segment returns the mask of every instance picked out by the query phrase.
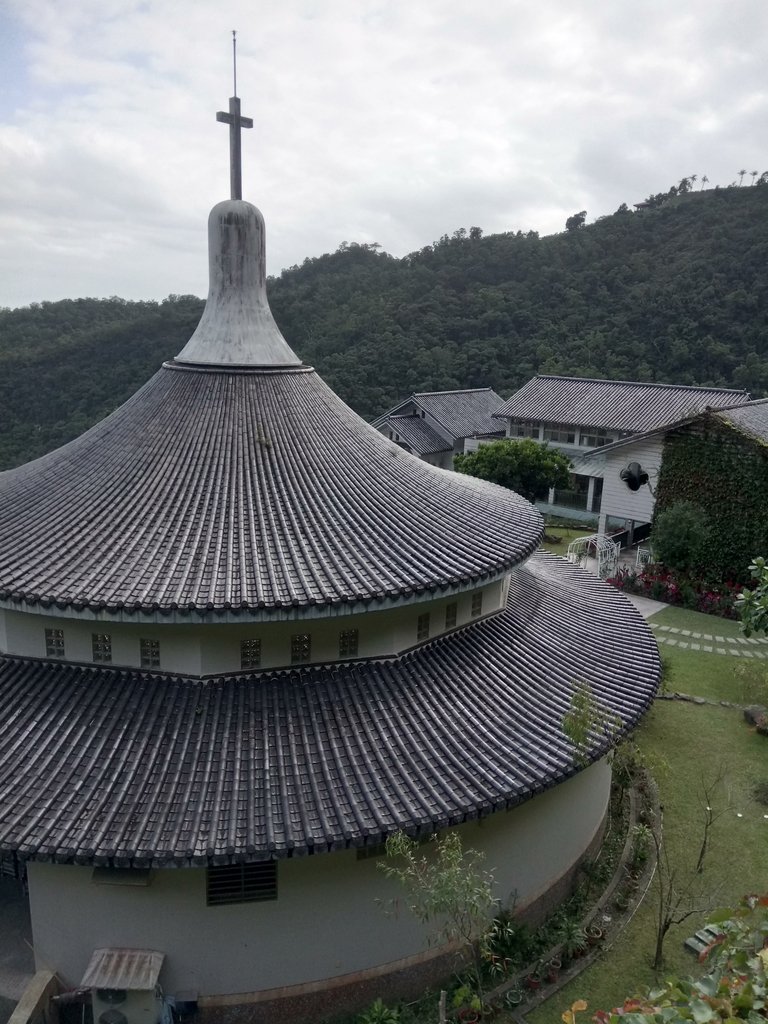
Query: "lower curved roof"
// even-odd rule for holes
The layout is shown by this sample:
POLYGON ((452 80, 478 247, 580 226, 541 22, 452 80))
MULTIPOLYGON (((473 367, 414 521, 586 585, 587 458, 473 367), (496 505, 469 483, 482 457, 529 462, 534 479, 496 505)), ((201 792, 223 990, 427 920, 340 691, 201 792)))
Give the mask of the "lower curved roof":
POLYGON ((244 611, 408 598, 414 594, 465 588, 499 574, 525 559, 537 546, 544 528, 539 512, 512 491, 470 477, 447 473, 411 456, 353 413, 310 368, 215 370, 167 364, 121 408, 71 443, 33 462, 0 474, 0 602, 109 612, 244 611))
MULTIPOLYGON (((576 684, 586 680, 600 705, 630 729, 653 700, 660 674, 658 651, 649 629, 623 595, 561 559, 539 554, 511 574, 508 610, 393 660, 339 664, 203 682, 124 671, 9 658, 0 659, 0 847, 24 858, 133 866, 248 861, 378 842, 394 830, 429 831, 518 804, 580 770, 561 725, 576 684)), ((612 740, 596 734, 588 760, 602 757, 612 740)))

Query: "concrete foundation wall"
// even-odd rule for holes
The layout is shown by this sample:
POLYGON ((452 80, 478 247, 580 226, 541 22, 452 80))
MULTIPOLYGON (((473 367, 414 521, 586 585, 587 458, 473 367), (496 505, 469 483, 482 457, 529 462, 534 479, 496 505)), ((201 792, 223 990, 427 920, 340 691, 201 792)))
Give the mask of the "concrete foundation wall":
MULTIPOLYGON (((147 887, 97 884, 91 868, 30 862, 28 876, 37 966, 57 970, 68 984, 78 984, 94 949, 103 946, 147 947, 166 953, 161 982, 168 993, 192 989, 204 996, 250 993, 354 974, 413 955, 428 948, 425 932, 405 909, 396 916, 386 915, 379 902, 403 894, 396 884, 386 879, 373 858, 358 860, 355 850, 279 861, 277 901, 206 907, 205 869, 154 870, 147 887)), ((503 905, 525 908, 543 897, 584 853, 600 828, 610 793, 610 768, 599 762, 567 782, 519 807, 458 828, 465 845, 485 852, 485 865, 495 873, 497 896, 503 905)))

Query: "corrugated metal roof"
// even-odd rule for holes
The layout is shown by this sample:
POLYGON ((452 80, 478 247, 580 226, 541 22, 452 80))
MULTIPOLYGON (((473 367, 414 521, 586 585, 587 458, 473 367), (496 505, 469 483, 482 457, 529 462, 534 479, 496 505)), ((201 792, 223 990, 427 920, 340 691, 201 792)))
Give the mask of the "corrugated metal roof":
POLYGON ((721 420, 732 425, 741 431, 761 441, 768 441, 768 399, 760 399, 748 404, 716 413, 721 420))
POLYGON ((116 948, 102 948, 94 951, 81 983, 82 988, 154 991, 165 956, 162 952, 144 949, 116 948))
POLYGON ((554 424, 584 426, 639 433, 702 411, 706 408, 742 405, 751 398, 746 391, 727 389, 539 375, 528 382, 496 411, 496 416, 531 421, 543 421, 554 424))
POLYGON ((422 417, 416 414, 401 416, 391 416, 385 422, 411 449, 420 455, 433 454, 439 452, 452 450, 452 446, 431 427, 425 421, 422 417))
POLYGON ((225 371, 185 368, 167 364, 119 410, 70 444, 36 461, 0 475, 0 601, 132 612, 139 610, 247 610, 371 601, 468 584, 518 563, 536 548, 543 528, 540 514, 513 492, 466 476, 453 476, 410 455, 353 413, 312 370, 225 371))
MULTIPOLYGON (((520 803, 580 770, 561 724, 578 681, 589 683, 593 697, 630 730, 653 700, 659 677, 658 649, 650 631, 625 596, 590 574, 552 555, 537 555, 511 573, 507 610, 393 659, 318 666, 208 681, 6 657, 0 660, 0 847, 28 858, 130 866, 247 861, 379 842, 395 829, 432 830, 520 803)), ((602 735, 589 756, 600 757, 612 741, 602 735)))
POLYGON ((448 430, 454 439, 487 434, 499 433, 501 429, 498 421, 493 418, 493 414, 503 405, 503 399, 490 388, 451 391, 414 393, 413 398, 421 408, 433 416, 448 430))

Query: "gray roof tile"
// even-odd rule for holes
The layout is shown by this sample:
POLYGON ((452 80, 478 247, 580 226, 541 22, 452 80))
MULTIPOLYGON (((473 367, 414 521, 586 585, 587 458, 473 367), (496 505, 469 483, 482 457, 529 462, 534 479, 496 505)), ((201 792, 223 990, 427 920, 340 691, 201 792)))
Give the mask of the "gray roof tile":
POLYGON ((451 391, 415 393, 413 397, 420 407, 437 419, 449 432, 456 439, 478 435, 498 433, 501 429, 499 422, 492 417, 503 403, 503 399, 490 388, 451 391))
POLYGON ((745 433, 760 441, 768 442, 768 399, 761 399, 745 405, 716 413, 719 418, 745 433))
POLYGON ((638 433, 701 411, 710 406, 718 407, 741 405, 750 400, 748 392, 728 389, 539 375, 528 382, 495 412, 497 416, 567 425, 587 426, 638 433))
POLYGON ((420 416, 416 414, 411 415, 391 416, 385 422, 392 430, 398 433, 401 439, 414 451, 420 455, 433 454, 439 452, 452 450, 452 446, 442 437, 420 416))
MULTIPOLYGON (((653 699, 659 678, 658 650, 649 629, 622 594, 562 559, 540 554, 512 572, 508 610, 393 660, 338 664, 205 681, 7 657, 0 659, 0 720, 4 721, 0 761, 0 849, 28 858, 117 865, 247 861, 377 842, 397 828, 431 830, 520 803, 580 769, 561 727, 576 682, 586 680, 599 703, 631 729, 653 699)), ((611 741, 595 735, 590 760, 603 755, 611 741)))
POLYGON ((536 548, 543 528, 540 515, 512 491, 434 468, 408 454, 358 417, 310 370, 219 371, 166 365, 120 409, 70 444, 25 466, 0 474, 0 601, 62 606, 134 610, 265 609, 391 598, 469 584, 517 564, 536 548))

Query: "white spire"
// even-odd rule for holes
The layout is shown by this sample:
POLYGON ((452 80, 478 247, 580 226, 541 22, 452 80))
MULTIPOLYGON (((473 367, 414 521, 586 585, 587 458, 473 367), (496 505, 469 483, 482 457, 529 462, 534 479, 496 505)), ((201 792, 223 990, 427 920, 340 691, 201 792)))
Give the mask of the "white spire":
POLYGON ((189 341, 176 358, 177 362, 206 365, 249 366, 299 366, 302 361, 291 349, 280 332, 269 308, 266 291, 265 230, 263 217, 256 207, 244 200, 228 200, 215 205, 209 217, 209 294, 200 323, 189 341))

